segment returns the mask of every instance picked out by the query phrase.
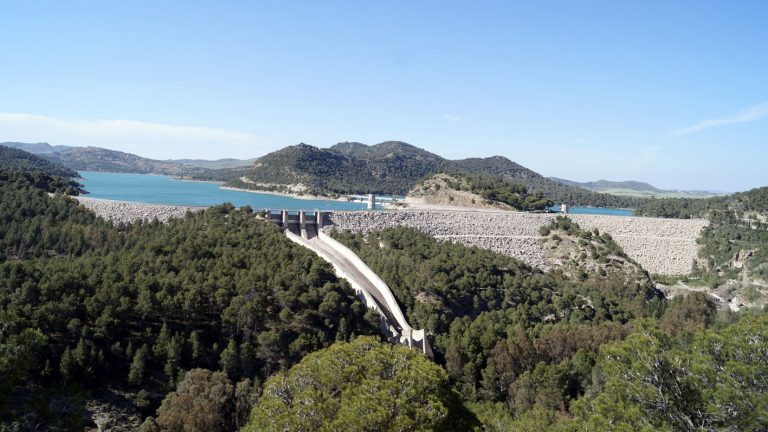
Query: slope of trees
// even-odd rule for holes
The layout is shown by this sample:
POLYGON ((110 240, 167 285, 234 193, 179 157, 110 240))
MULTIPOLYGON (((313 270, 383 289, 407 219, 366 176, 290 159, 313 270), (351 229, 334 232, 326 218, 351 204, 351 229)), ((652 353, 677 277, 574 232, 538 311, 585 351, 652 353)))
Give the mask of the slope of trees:
MULTIPOLYGON (((720 314, 703 293, 666 301, 644 272, 616 265, 623 252, 607 235, 584 230, 562 217, 542 231, 551 241, 557 237, 583 248, 584 260, 544 273, 513 259, 484 250, 439 241, 409 228, 390 229, 364 236, 338 232, 336 237, 354 249, 390 286, 412 325, 427 328, 436 354, 435 365, 415 351, 360 336, 377 334, 378 317, 366 310, 346 284, 334 277, 331 267, 306 250, 290 243, 275 226, 258 220, 248 207, 219 206, 164 224, 153 221, 115 227, 61 194, 48 196, 59 180, 45 174, 13 171, 0 184, 0 429, 83 430, 84 403, 104 388, 117 389, 143 418, 142 431, 235 430, 293 429, 362 430, 451 430, 765 430, 768 320, 766 313, 720 314)), ((709 212, 714 223, 701 242, 713 265, 705 270, 730 275, 722 265, 747 247, 752 253, 743 266, 755 275, 764 270, 765 224, 746 213, 763 207, 758 194, 739 197, 741 210, 709 212)))
MULTIPOLYGON (((168 223, 139 223, 117 228, 77 206, 75 202, 63 196, 52 197, 31 186, 16 182, 0 184, 0 213, 3 254, 0 258, 0 374, 0 382, 16 382, 15 391, 4 394, 17 405, 0 407, 0 418, 7 418, 8 413, 32 413, 43 418, 42 423, 52 427, 58 421, 38 409, 37 399, 21 395, 33 388, 76 390, 113 386, 156 394, 172 390, 187 370, 199 367, 223 371, 234 383, 246 378, 261 380, 301 359, 305 354, 356 335, 376 333, 377 317, 371 316, 349 287, 334 276, 331 267, 308 251, 289 243, 275 226, 256 219, 248 207, 238 210, 227 204, 168 223), (27 370, 13 365, 27 364, 27 370)), ((48 390, 32 392, 41 398, 50 397, 48 390)), ((75 403, 68 412, 80 412, 75 403)), ((160 401, 150 398, 150 407, 160 401)))
POLYGON ((734 211, 738 217, 748 212, 768 213, 768 187, 762 187, 726 196, 721 196, 703 199, 677 198, 646 200, 641 201, 635 209, 635 215, 676 218, 689 218, 693 217, 708 218, 718 217, 716 213, 734 211))
MULTIPOLYGON (((371 234, 367 237, 337 232, 336 237, 349 246, 390 286, 412 325, 425 328, 433 335, 437 361, 444 366, 465 400, 488 404, 499 403, 512 414, 522 415, 538 404, 549 410, 567 409, 570 401, 582 395, 591 383, 591 373, 600 345, 622 339, 632 331, 631 322, 637 318, 662 316, 665 303, 647 277, 633 276, 628 282, 625 272, 607 273, 584 268, 583 277, 575 280, 558 271, 542 273, 514 259, 483 250, 450 243, 442 243, 413 229, 395 228, 371 234)), ((593 236, 576 225, 555 222, 549 229, 551 235, 593 236)), ((618 247, 606 239, 604 248, 618 247)))
POLYGON ((380 193, 401 195, 405 194, 423 180, 442 171, 492 177, 499 180, 499 185, 483 187, 491 193, 495 188, 509 189, 509 182, 524 186, 537 201, 547 200, 575 205, 630 208, 638 205, 641 200, 598 193, 572 186, 562 184, 542 176, 504 157, 474 158, 452 161, 406 143, 398 142, 386 142, 371 146, 358 143, 340 143, 330 148, 319 148, 303 144, 287 147, 259 158, 252 167, 218 170, 195 174, 195 178, 226 181, 233 186, 255 189, 281 190, 278 185, 303 184, 309 188, 308 192, 324 194, 380 193), (250 182, 242 182, 241 177, 247 177, 250 182))
POLYGON ((34 154, 18 149, 0 145, 0 168, 12 171, 18 170, 29 171, 40 171, 52 176, 68 178, 78 178, 79 176, 75 171, 62 165, 54 163, 34 154))
POLYGON ((646 322, 638 324, 638 329, 623 342, 602 346, 596 368, 599 372, 599 379, 595 385, 593 397, 585 398, 575 404, 575 417, 569 426, 595 430, 615 429, 620 430, 678 430, 682 431, 717 430, 766 430, 768 424, 768 361, 768 313, 755 316, 747 315, 733 324, 723 325, 697 333, 691 341, 670 337, 646 322))

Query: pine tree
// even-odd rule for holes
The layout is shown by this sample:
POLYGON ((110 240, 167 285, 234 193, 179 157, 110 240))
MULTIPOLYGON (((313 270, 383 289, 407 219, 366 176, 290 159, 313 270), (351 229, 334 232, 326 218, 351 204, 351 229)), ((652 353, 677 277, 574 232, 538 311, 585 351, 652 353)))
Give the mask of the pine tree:
POLYGON ((143 383, 149 349, 146 344, 136 351, 129 369, 128 380, 131 384, 140 385, 143 383))

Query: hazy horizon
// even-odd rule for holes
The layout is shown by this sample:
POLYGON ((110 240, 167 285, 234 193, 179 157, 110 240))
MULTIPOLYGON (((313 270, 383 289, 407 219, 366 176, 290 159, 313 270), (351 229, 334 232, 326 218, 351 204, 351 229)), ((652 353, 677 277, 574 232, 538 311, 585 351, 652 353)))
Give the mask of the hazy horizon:
POLYGON ((23 2, 6 4, 0 20, 5 59, 0 78, 5 84, 0 102, 0 141, 47 142, 53 145, 98 146, 156 159, 252 158, 301 142, 325 148, 343 140, 372 144, 389 140, 404 141, 450 159, 502 155, 541 174, 579 181, 639 180, 663 189, 737 191, 768 185, 764 167, 768 164, 768 59, 764 51, 768 30, 761 21, 768 13, 768 3, 654 2, 639 4, 553 2, 547 6, 501 2, 393 2, 369 5, 347 2, 189 4, 185 2, 75 3, 23 2))

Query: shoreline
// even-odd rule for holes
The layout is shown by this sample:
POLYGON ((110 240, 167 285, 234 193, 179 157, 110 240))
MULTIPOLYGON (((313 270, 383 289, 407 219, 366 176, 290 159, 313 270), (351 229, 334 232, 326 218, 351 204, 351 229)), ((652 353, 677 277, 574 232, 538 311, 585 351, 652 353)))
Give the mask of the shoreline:
POLYGON ((332 198, 327 196, 317 195, 311 195, 307 194, 303 195, 299 195, 295 193, 289 193, 273 191, 269 191, 255 190, 235 187, 227 186, 220 186, 219 189, 226 190, 244 192, 259 194, 264 194, 288 197, 296 199, 311 200, 339 201, 344 202, 356 202, 348 200, 346 195, 343 195, 338 198, 332 198))

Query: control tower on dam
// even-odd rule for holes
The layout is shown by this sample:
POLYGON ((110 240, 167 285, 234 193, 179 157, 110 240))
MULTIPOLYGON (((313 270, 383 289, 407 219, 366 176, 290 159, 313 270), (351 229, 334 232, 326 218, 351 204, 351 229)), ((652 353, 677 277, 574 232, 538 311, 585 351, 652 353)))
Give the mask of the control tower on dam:
POLYGON ((367 307, 375 309, 381 316, 380 328, 384 335, 392 341, 418 349, 432 359, 433 353, 424 330, 413 329, 408 323, 390 289, 382 279, 377 275, 351 250, 322 231, 325 214, 319 211, 309 212, 303 211, 267 210, 266 218, 284 229, 287 237, 292 241, 311 250, 332 265, 337 275, 347 280, 367 307))

